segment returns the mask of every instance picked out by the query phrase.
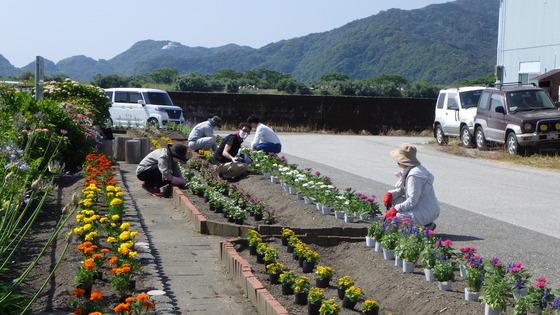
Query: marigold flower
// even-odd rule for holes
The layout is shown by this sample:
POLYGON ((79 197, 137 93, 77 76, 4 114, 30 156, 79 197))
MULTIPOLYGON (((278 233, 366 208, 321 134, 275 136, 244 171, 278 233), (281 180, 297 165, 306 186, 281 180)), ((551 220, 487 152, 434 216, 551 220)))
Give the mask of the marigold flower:
POLYGON ((130 296, 126 298, 125 301, 125 302, 130 303, 134 302, 134 298, 130 296))
POLYGON ((80 309, 75 309, 73 313, 75 315, 82 315, 82 310, 80 309))
POLYGON ((114 215, 112 215, 111 218, 112 221, 116 221, 120 219, 120 216, 116 214, 114 215))
POLYGON ((99 254, 93 254, 92 257, 94 259, 98 259, 103 258, 103 255, 99 254))
POLYGON ((139 294, 136 299, 138 300, 136 301, 144 301, 149 299, 149 295, 144 293, 140 294, 139 294))
POLYGON ((109 263, 110 264, 115 264, 117 262, 118 258, 117 256, 114 256, 110 258, 109 263))
POLYGON ((104 248, 100 250, 102 253, 106 253, 110 252, 110 249, 104 248))
POLYGON ((95 268, 95 266, 93 258, 89 258, 84 260, 84 267, 89 270, 91 270, 95 268))
POLYGON ((88 315, 102 315, 102 313, 100 312, 93 312, 88 315))
POLYGON ((130 223, 126 222, 124 223, 122 223, 120 227, 120 229, 124 230, 128 230, 130 227, 130 223))
POLYGON ((113 243, 117 241, 115 237, 110 236, 110 237, 107 238, 107 242, 109 243, 113 243))
POLYGON ((118 198, 114 198, 110 203, 110 205, 118 205, 122 204, 122 200, 118 198))
POLYGON ((129 257, 132 258, 136 257, 138 253, 139 252, 134 251, 130 251, 128 254, 129 257))
POLYGON ((128 231, 123 231, 119 236, 120 239, 124 241, 129 240, 130 238, 130 232, 128 231))
POLYGON ((75 296, 81 296, 85 294, 85 290, 80 288, 77 288, 73 290, 72 295, 75 296))
POLYGON ((130 308, 130 304, 128 303, 122 303, 118 305, 114 308, 114 311, 117 313, 128 311, 130 308))
POLYGON ((143 306, 147 308, 147 309, 154 308, 155 308, 155 306, 153 302, 149 301, 144 301, 143 304, 143 306))
POLYGON ((95 301, 99 301, 103 299, 102 292, 98 291, 94 291, 91 293, 90 300, 95 301))

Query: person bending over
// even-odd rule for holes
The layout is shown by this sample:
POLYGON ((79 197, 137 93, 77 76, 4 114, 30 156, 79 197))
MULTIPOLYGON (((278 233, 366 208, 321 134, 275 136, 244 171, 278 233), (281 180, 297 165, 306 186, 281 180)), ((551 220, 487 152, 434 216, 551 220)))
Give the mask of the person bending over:
POLYGON ((188 148, 194 151, 202 150, 215 152, 217 145, 213 135, 214 128, 221 128, 222 119, 218 116, 214 116, 206 121, 198 124, 192 129, 189 135, 188 140, 188 148))
POLYGON ((178 163, 181 162, 185 163, 188 160, 187 155, 187 147, 183 144, 169 145, 165 148, 156 149, 144 157, 137 167, 136 172, 137 177, 142 182, 142 188, 152 195, 160 197, 168 197, 169 193, 165 194, 160 191, 160 188, 169 184, 179 186, 186 185, 187 181, 182 176, 178 163))
POLYGON ((222 178, 231 179, 237 179, 243 176, 249 169, 249 165, 239 155, 239 150, 243 142, 251 132, 251 126, 247 123, 241 123, 238 127, 236 133, 230 134, 223 139, 220 145, 214 154, 213 162, 216 166, 216 171, 222 178))

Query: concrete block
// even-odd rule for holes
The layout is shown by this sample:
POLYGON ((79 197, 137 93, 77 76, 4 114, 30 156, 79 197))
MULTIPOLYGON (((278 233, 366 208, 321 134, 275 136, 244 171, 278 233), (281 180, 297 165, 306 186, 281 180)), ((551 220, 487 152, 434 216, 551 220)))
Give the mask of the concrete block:
POLYGON ((117 136, 113 142, 114 147, 113 151, 115 155, 115 159, 118 161, 125 161, 126 159, 125 145, 127 141, 131 139, 130 137, 117 136))
POLYGON ((140 154, 140 141, 138 140, 127 140, 125 143, 125 157, 126 163, 131 164, 139 164, 142 158, 140 154))

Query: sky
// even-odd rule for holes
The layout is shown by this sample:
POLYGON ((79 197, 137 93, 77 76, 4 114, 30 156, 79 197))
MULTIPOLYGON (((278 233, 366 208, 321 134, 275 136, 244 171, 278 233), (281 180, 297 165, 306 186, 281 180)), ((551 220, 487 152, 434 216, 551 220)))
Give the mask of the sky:
POLYGON ((285 0, 281 1, 253 0, 160 0, 156 1, 140 0, 59 0, 52 1, 36 0, 12 0, 3 2, 0 7, 0 53, 16 67, 22 67, 34 61, 36 56, 41 56, 56 63, 71 56, 83 55, 96 59, 110 59, 130 48, 134 43, 144 40, 165 40, 178 42, 186 46, 218 47, 230 43, 258 48, 271 43, 335 29, 353 21, 374 15, 381 11, 396 8, 407 10, 422 8, 430 4, 450 2, 452 0, 402 0, 398 1, 376 0, 285 0))

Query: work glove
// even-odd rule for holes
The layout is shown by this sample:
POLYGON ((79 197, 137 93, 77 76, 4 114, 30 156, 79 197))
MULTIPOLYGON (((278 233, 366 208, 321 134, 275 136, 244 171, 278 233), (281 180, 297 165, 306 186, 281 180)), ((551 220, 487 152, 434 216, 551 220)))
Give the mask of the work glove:
POLYGON ((235 164, 240 162, 240 158, 236 157, 235 156, 232 160, 232 164, 233 162, 235 164))
POLYGON ((388 211, 387 211, 384 217, 385 220, 390 219, 394 217, 396 217, 397 213, 397 210, 393 207, 388 211))
POLYGON ((172 183, 172 184, 180 186, 182 185, 186 185, 188 182, 187 180, 182 178, 173 176, 171 181, 172 183))
POLYGON ((392 194, 388 192, 384 195, 383 202, 383 203, 386 209, 390 209, 392 205, 392 194))

